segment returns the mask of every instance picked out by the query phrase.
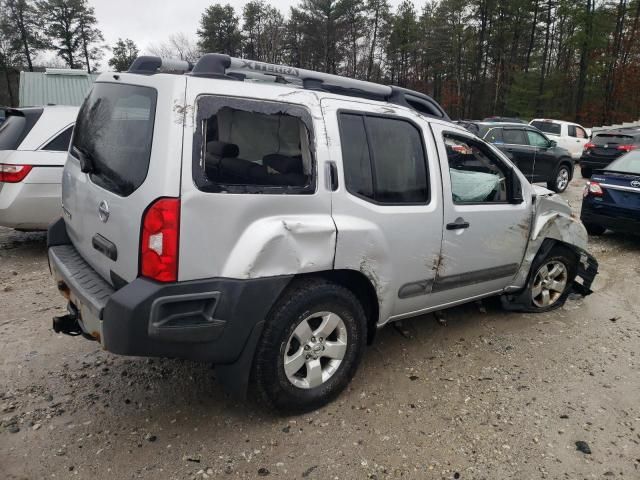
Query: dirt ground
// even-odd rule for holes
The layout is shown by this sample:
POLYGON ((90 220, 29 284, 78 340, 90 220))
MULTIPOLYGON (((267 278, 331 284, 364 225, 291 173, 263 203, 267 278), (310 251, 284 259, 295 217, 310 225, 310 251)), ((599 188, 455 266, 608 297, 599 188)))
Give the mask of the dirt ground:
MULTIPOLYGON (((310 479, 395 478, 438 479, 548 479, 640 478, 640 302, 640 238, 611 233, 590 242, 590 249, 601 264, 593 296, 571 300, 560 310, 540 315, 505 313, 492 301, 449 310, 443 326, 430 314, 404 323, 403 332, 390 326, 380 331, 374 346, 370 347, 352 384, 334 403, 308 415, 280 417, 254 401, 239 403, 227 397, 215 382, 215 371, 207 365, 175 360, 117 357, 101 350, 96 343, 53 333, 50 317, 63 312, 64 302, 49 277, 44 236, 0 229, 0 479, 74 478, 107 479, 306 478, 310 479), (586 442, 592 453, 578 451, 575 442, 586 442)), ((578 212, 583 180, 575 180, 564 195, 578 212)))

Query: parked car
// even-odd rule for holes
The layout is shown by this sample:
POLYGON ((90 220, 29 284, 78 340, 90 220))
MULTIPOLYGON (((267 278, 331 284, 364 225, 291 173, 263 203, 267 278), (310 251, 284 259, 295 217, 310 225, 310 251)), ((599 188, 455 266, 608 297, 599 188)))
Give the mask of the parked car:
POLYGON ((377 329, 387 323, 498 294, 508 308, 540 313, 561 306, 572 289, 587 295, 598 264, 586 251, 587 233, 564 200, 545 189, 530 186, 523 174, 498 150, 453 123, 431 98, 413 91, 293 68, 211 54, 203 56, 192 69, 187 62, 171 62, 170 67, 191 75, 164 74, 165 61, 157 57, 138 57, 128 73, 102 73, 80 109, 63 178, 63 217, 48 229, 48 254, 55 283, 69 302, 67 315, 54 318, 53 330, 95 339, 109 352, 127 355, 183 357, 215 363, 217 378, 232 392, 243 395, 251 378, 260 394, 273 406, 289 411, 315 409, 332 399, 349 383, 377 329))
POLYGON ((493 144, 506 154, 520 169, 531 183, 540 182, 545 182, 548 188, 558 193, 565 191, 573 176, 573 163, 570 153, 566 150, 557 146, 556 142, 547 138, 544 134, 533 127, 526 125, 511 123, 487 122, 458 122, 463 126, 485 140, 493 144))
POLYGON ((486 122, 510 123, 515 123, 524 124, 528 123, 526 121, 516 117, 506 117, 496 116, 492 116, 484 119, 483 121, 486 122))
POLYGON ((640 147, 640 129, 634 128, 608 130, 595 135, 590 142, 586 144, 580 161, 581 174, 583 178, 590 178, 595 169, 604 169, 614 160, 628 152, 636 149, 640 147))
POLYGON ((61 178, 74 123, 79 107, 55 106, 6 109, 7 119, 0 127, 0 225, 21 230, 45 230, 51 222, 61 215, 61 178))
POLYGON ((587 183, 584 191, 581 214, 581 218, 590 235, 601 235, 608 229, 625 232, 640 233, 640 151, 633 151, 623 155, 602 170, 596 170, 587 183))
POLYGON ((545 119, 535 119, 530 122, 530 125, 545 133, 548 137, 557 142, 558 146, 570 152, 571 156, 574 160, 579 160, 583 152, 585 145, 589 142, 590 134, 589 130, 576 123, 559 120, 545 119))

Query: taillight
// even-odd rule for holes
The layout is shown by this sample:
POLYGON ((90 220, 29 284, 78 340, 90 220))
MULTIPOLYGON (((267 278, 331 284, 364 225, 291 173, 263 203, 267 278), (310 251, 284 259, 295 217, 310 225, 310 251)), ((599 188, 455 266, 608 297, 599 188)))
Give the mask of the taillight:
POLYGON ((170 282, 177 281, 178 271, 179 226, 180 222, 180 198, 160 198, 149 206, 143 216, 140 252, 140 275, 149 278, 162 282, 170 282))
POLYGON ((22 181, 28 174, 32 170, 33 166, 29 165, 20 165, 0 164, 0 182, 9 183, 18 183, 22 181))
POLYGON ((591 196, 600 197, 604 196, 604 191, 599 183, 591 181, 588 181, 585 186, 584 192, 583 193, 583 197, 591 196))
POLYGON ((621 145, 617 147, 617 150, 622 150, 620 151, 628 152, 636 149, 637 147, 634 145, 621 145))
POLYGON ((597 146, 593 143, 589 142, 584 145, 584 151, 589 150, 596 147, 597 146))

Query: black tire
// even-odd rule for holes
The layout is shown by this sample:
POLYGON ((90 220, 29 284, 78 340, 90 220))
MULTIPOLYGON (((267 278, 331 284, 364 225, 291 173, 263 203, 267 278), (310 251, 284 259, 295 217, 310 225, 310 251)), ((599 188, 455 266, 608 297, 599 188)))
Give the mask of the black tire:
POLYGON ((561 164, 558 168, 553 178, 547 182, 547 188, 557 193, 561 193, 566 190, 572 178, 572 169, 565 164, 561 164))
POLYGON ((607 228, 600 225, 589 223, 584 223, 585 227, 589 235, 594 236, 599 236, 604 234, 607 228))
POLYGON ((568 248, 561 246, 554 246, 544 258, 536 259, 533 263, 529 280, 525 293, 528 304, 526 308, 527 311, 540 313, 556 309, 563 305, 572 289, 572 285, 577 273, 579 262, 579 258, 576 253, 568 248), (563 264, 566 270, 566 279, 565 288, 551 304, 546 306, 542 306, 534 299, 534 289, 536 286, 538 272, 545 266, 553 262, 559 262, 563 264))
POLYGON ((319 408, 334 399, 348 384, 354 375, 363 355, 366 343, 367 322, 364 310, 361 304, 351 291, 341 286, 322 280, 300 282, 287 290, 278 301, 267 319, 261 340, 257 348, 253 368, 253 378, 259 394, 270 406, 278 410, 289 412, 303 412, 319 408), (330 312, 338 315, 346 326, 347 344, 342 362, 331 376, 320 385, 312 388, 301 388, 293 384, 287 377, 284 367, 284 358, 289 341, 295 329, 304 321, 318 312, 330 312))
POLYGON ((586 167, 581 167, 581 174, 582 178, 588 179, 591 177, 593 172, 592 168, 586 167))

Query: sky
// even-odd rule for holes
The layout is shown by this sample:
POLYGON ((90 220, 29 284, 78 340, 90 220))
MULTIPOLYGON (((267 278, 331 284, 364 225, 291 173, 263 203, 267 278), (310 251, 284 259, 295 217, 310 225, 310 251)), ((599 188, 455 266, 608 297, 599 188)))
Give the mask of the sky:
MULTIPOLYGON (((94 6, 99 26, 104 35, 106 44, 110 46, 114 45, 118 38, 128 38, 133 39, 142 53, 149 44, 155 44, 165 41, 168 36, 175 33, 182 32, 195 39, 200 18, 206 7, 217 2, 213 0, 89 0, 90 5, 94 6)), ((299 0, 266 0, 269 4, 277 8, 286 16, 290 7, 299 4, 299 0)), ((221 3, 232 5, 239 15, 247 0, 217 0, 221 3)), ((395 7, 399 4, 401 0, 390 0, 391 5, 395 7)))

